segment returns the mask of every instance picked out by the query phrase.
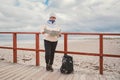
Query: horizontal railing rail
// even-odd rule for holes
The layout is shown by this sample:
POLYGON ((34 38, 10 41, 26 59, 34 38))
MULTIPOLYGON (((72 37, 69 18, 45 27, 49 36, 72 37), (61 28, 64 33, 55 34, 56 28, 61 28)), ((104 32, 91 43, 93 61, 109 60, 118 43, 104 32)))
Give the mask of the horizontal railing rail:
MULTIPOLYGON (((61 34, 64 35, 64 50, 62 51, 57 51, 59 50, 55 51, 58 53, 71 54, 81 55, 94 56, 98 56, 99 58, 99 70, 100 74, 103 74, 103 57, 109 57, 120 58, 120 55, 107 54, 103 53, 103 40, 104 38, 102 37, 107 36, 120 36, 120 33, 79 33, 69 32, 65 32, 61 34), (68 50, 68 39, 69 35, 91 35, 89 36, 95 35, 99 37, 99 52, 97 53, 81 52, 69 51, 68 50)), ((13 45, 12 47, 0 46, 1 49, 12 49, 13 51, 13 62, 16 63, 17 63, 17 50, 22 50, 31 51, 35 51, 36 53, 36 66, 39 66, 40 64, 40 58, 39 56, 40 52, 44 52, 46 50, 40 49, 39 43, 40 45, 40 36, 38 36, 42 33, 38 32, 0 32, 0 34, 12 34, 13 36, 13 45), (17 35, 20 34, 35 34, 35 49, 29 48, 21 48, 17 47, 17 35)))

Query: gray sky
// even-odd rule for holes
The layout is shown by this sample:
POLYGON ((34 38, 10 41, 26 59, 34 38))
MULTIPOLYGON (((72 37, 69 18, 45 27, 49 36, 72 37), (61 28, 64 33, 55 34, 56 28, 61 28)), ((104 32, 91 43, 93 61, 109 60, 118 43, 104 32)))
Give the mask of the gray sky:
POLYGON ((49 14, 54 12, 57 16, 57 20, 56 22, 61 26, 63 31, 66 32, 120 32, 120 0, 0 0, 0 31, 5 31, 3 32, 12 31, 24 31, 28 32, 35 31, 40 31, 40 27, 48 20, 49 16, 49 14))

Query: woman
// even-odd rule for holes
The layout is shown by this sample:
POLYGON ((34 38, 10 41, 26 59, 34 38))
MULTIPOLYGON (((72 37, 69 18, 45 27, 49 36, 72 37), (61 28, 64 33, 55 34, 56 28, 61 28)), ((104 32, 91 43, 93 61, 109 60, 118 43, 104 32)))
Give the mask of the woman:
POLYGON ((42 30, 42 34, 44 34, 44 40, 45 54, 46 68, 47 71, 49 71, 53 72, 53 68, 52 67, 54 59, 54 55, 58 40, 58 39, 61 35, 60 31, 61 33, 61 31, 60 27, 57 25, 56 24, 56 20, 55 22, 56 18, 56 15, 52 13, 51 15, 50 13, 50 17, 49 20, 48 20, 46 25, 43 26, 42 30))

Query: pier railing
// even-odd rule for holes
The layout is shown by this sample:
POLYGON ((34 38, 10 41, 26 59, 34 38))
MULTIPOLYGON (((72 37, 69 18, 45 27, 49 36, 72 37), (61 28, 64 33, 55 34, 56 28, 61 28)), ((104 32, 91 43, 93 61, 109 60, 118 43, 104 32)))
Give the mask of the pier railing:
MULTIPOLYGON (((103 37, 106 36, 120 36, 120 33, 64 33, 66 32, 62 33, 63 36, 64 34, 64 50, 62 51, 56 51, 57 53, 72 54, 82 55, 93 56, 99 56, 99 70, 100 74, 103 74, 103 57, 109 57, 120 58, 120 55, 107 54, 103 53, 103 37), (99 37, 99 51, 96 55, 96 53, 82 52, 68 51, 68 39, 69 35, 87 35, 92 36, 94 35, 99 37)), ((44 50, 40 48, 39 44, 41 44, 40 41, 40 34, 42 33, 38 32, 0 32, 0 34, 12 34, 13 36, 12 35, 13 39, 13 46, 11 47, 1 46, 0 44, 0 48, 3 49, 12 49, 13 51, 13 62, 16 63, 17 63, 17 50, 22 50, 31 51, 35 51, 36 53, 36 66, 39 66, 40 64, 40 58, 39 56, 40 52, 44 52, 44 50), (35 47, 36 45, 35 49, 27 48, 21 48, 17 47, 17 35, 20 34, 35 34, 35 47)))

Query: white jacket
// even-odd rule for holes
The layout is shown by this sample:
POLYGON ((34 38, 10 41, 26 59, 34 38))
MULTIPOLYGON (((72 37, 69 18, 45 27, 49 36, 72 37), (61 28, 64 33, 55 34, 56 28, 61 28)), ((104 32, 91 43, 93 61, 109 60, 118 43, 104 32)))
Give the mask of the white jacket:
MULTIPOLYGON (((43 27, 42 25, 41 31, 42 32, 40 33, 45 32, 44 35, 44 39, 49 41, 54 42, 58 40, 59 36, 50 36, 52 35, 48 33, 44 30, 52 31, 56 31, 61 32, 61 28, 57 25, 56 25, 55 21, 53 24, 49 21, 47 21, 47 25, 46 23, 43 27)), ((60 34, 60 33, 59 32, 59 34, 60 34)))

